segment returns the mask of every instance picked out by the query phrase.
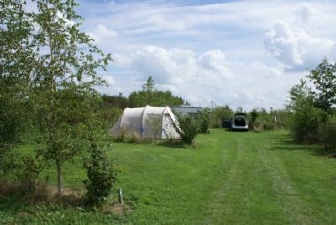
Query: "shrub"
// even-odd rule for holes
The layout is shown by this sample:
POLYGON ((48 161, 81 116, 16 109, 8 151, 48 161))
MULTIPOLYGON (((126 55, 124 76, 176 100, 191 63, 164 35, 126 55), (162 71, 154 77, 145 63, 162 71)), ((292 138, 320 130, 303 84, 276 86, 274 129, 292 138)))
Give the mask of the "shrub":
POLYGON ((23 190, 28 191, 34 191, 35 189, 35 183, 39 175, 43 168, 42 164, 35 158, 30 156, 21 156, 23 157, 19 157, 19 161, 16 165, 16 170, 15 168, 16 176, 17 180, 18 178, 18 182, 23 189, 23 190))
POLYGON ((18 187, 22 191, 27 192, 33 192, 35 188, 35 183, 40 173, 44 169, 43 165, 40 160, 34 157, 30 156, 26 156, 20 155, 16 152, 11 152, 13 153, 8 153, 2 156, 2 161, 1 165, 2 169, 0 173, 2 180, 6 181, 11 184, 18 187))
POLYGON ((143 141, 140 136, 140 135, 135 132, 131 132, 126 128, 121 128, 119 132, 116 136, 113 137, 114 140, 118 142, 133 143, 139 143, 143 141))
POLYGON ((293 136, 296 141, 303 143, 314 143, 318 142, 319 138, 319 131, 320 123, 319 118, 320 110, 316 108, 312 107, 310 107, 305 110, 300 112, 296 112, 296 113, 293 117, 293 125, 291 130, 293 136))
POLYGON ((181 115, 177 114, 178 120, 181 130, 179 133, 180 133, 182 142, 185 144, 192 144, 194 139, 196 136, 198 132, 198 123, 196 119, 189 115, 181 115))
POLYGON ((203 133, 204 134, 209 133, 209 127, 210 123, 209 116, 209 112, 208 112, 205 110, 204 110, 200 112, 199 111, 197 115, 198 125, 199 123, 198 127, 198 131, 199 133, 203 133))
POLYGON ((327 151, 332 153, 336 153, 336 138, 335 140, 336 134, 336 116, 332 116, 334 117, 330 117, 327 122, 323 125, 324 124, 320 125, 325 127, 323 127, 323 131, 321 134, 321 138, 327 151))
POLYGON ((106 199, 110 193, 113 187, 113 185, 117 175, 117 171, 115 168, 115 166, 108 161, 105 151, 99 145, 95 143, 91 143, 91 153, 90 158, 84 160, 83 166, 86 170, 88 179, 84 180, 83 182, 87 190, 86 198, 86 202, 88 206, 101 206, 106 199))

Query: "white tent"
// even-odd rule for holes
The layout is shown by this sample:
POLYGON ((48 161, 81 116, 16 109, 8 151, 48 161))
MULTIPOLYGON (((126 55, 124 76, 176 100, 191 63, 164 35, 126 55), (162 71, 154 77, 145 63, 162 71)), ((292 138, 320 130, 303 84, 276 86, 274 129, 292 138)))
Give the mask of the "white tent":
POLYGON ((179 139, 180 137, 178 130, 179 129, 178 123, 174 115, 169 107, 157 107, 145 106, 147 107, 135 108, 125 108, 122 115, 119 119, 114 125, 110 131, 113 136, 118 136, 122 132, 126 132, 127 136, 136 135, 141 138, 160 139, 179 139))

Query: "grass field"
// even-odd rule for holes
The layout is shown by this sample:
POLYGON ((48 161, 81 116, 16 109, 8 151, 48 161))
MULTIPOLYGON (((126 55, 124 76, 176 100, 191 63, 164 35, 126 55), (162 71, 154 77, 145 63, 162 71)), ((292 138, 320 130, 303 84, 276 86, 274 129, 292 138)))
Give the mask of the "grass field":
MULTIPOLYGON (((31 206, 15 203, 14 197, 0 202, 0 222, 7 223, 14 223, 79 224, 119 223, 130 224, 334 224, 336 220, 336 160, 315 154, 312 148, 296 145, 291 142, 286 131, 280 131, 256 133, 252 132, 230 132, 218 129, 212 130, 210 134, 197 136, 197 148, 176 148, 155 144, 136 144, 114 143, 108 155, 115 159, 121 170, 116 186, 122 188, 126 205, 128 209, 125 215, 110 215, 84 211, 77 208, 61 208, 53 206, 31 206)), ((73 168, 71 172, 66 173, 66 181, 72 188, 85 175, 80 172, 74 172, 74 165, 68 165, 73 168)))

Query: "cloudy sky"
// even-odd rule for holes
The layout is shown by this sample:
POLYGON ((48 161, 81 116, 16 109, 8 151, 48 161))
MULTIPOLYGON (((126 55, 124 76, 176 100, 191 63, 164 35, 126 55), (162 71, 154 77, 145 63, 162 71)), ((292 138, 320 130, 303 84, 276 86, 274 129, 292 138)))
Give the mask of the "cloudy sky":
POLYGON ((150 0, 144 1, 128 0, 79 0, 80 7, 76 11, 85 19, 82 29, 94 38, 97 45, 107 53, 111 53, 114 60, 103 75, 109 83, 109 87, 101 88, 101 92, 111 95, 121 93, 125 96, 134 91, 139 90, 149 76, 153 76, 157 90, 169 90, 175 95, 182 97, 194 106, 219 106, 228 105, 233 109, 240 107, 248 111, 256 107, 269 109, 271 107, 278 109, 283 108, 288 97, 288 90, 320 62, 325 56, 333 63, 336 58, 336 29, 334 28, 336 19, 336 0, 297 1, 293 0, 272 1, 194 0, 150 0))

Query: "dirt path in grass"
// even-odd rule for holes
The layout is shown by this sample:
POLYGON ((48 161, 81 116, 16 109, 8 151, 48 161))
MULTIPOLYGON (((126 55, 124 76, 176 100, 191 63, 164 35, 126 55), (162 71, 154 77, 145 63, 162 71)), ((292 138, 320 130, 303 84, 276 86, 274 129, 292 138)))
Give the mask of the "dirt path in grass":
POLYGON ((272 142, 272 133, 265 135, 259 135, 255 133, 241 133, 236 132, 228 135, 229 139, 224 142, 221 150, 223 154, 222 164, 223 172, 214 185, 216 190, 213 194, 212 201, 209 206, 209 210, 208 217, 202 222, 205 224, 298 224, 313 224, 313 218, 307 213, 309 210, 297 189, 286 172, 286 169, 276 154, 274 154, 272 142), (233 156, 228 160, 229 155, 233 156))

